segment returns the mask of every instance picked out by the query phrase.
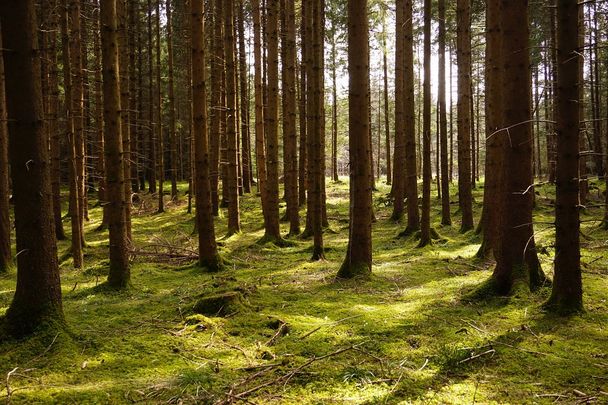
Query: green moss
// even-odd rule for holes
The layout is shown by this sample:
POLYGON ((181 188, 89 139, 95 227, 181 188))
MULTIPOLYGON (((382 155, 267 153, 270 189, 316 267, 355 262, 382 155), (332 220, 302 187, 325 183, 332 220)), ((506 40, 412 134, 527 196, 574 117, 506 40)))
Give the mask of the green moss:
MULTIPOLYGON (((0 376, 20 367, 10 379, 11 403, 212 403, 257 386, 270 384, 246 398, 255 403, 473 403, 549 403, 556 399, 540 396, 549 393, 563 393, 562 402, 576 402, 573 389, 604 399, 605 380, 596 378, 605 374, 608 357, 608 304, 605 291, 608 259, 601 247, 608 234, 591 222, 583 222, 583 231, 590 237, 582 253, 586 313, 565 318, 541 310, 548 298, 549 290, 467 301, 467 293, 489 280, 493 267, 473 259, 481 243, 470 234, 460 235, 457 226, 440 228, 443 240, 432 248, 416 249, 416 238, 395 239, 404 226, 390 222, 391 206, 376 203, 375 212, 378 220, 373 226, 373 270, 367 282, 335 280, 336 270, 342 264, 348 241, 348 184, 328 184, 328 214, 331 227, 338 233, 324 233, 325 261, 310 262, 312 241, 298 240, 286 248, 255 243, 264 236, 258 197, 246 196, 241 199, 243 232, 222 242, 221 257, 230 260, 221 274, 202 271, 194 262, 134 255, 132 263, 132 286, 125 292, 108 291, 103 288, 108 250, 107 232, 94 232, 102 217, 100 208, 90 209, 91 221, 85 224, 88 245, 84 271, 74 271, 69 260, 61 267, 64 298, 64 310, 69 332, 54 333, 38 334, 27 340, 0 342, 0 376), (226 319, 192 313, 192 309, 200 298, 230 292, 239 293, 247 310, 228 313, 226 319), (271 383, 314 358, 318 358, 286 383, 271 383), (461 363, 489 345, 497 353, 461 363), (288 330, 270 343, 282 322, 289 324, 288 330), (318 359, 355 344, 357 349, 318 359)), ((153 215, 154 197, 142 194, 148 208, 133 213, 133 242, 138 249, 163 241, 195 252, 197 240, 190 235, 193 216, 186 213, 186 200, 168 203, 164 215, 153 215)), ((552 222, 552 187, 538 187, 535 222, 552 222)), ((538 245, 547 247, 540 257, 544 269, 552 269, 554 230, 536 227, 538 245)), ((15 273, 0 277, 0 314, 10 304, 15 287, 15 273)), ((227 217, 216 218, 218 236, 227 233, 227 217)), ((432 227, 440 227, 440 206, 433 203, 432 227)), ((602 208, 588 208, 583 219, 601 218, 602 208)), ((375 201, 389 190, 379 181, 375 201)), ((69 240, 59 242, 60 255, 69 250, 69 240)), ((282 224, 282 235, 287 233, 289 224, 282 224)), ((476 200, 481 200, 481 190, 476 190, 476 200)), ((3 383, 0 397, 7 394, 3 383)), ((476 219, 481 211, 476 203, 476 219)))

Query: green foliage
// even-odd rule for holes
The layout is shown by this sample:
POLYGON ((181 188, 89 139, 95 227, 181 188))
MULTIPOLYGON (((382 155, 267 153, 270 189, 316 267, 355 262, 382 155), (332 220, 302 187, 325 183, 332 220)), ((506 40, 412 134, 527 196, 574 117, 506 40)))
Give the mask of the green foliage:
MULTIPOLYGON (((440 227, 439 205, 434 203, 432 218, 444 241, 419 250, 414 237, 396 238, 404 226, 388 220, 392 209, 381 201, 389 188, 378 181, 379 192, 375 194, 374 259, 371 278, 364 282, 334 280, 343 259, 348 239, 348 183, 328 184, 328 215, 333 233, 325 233, 326 261, 309 263, 311 241, 295 240, 287 247, 255 243, 263 236, 259 200, 252 195, 242 198, 242 233, 224 241, 221 254, 231 261, 224 272, 209 275, 180 257, 196 249, 192 217, 186 214, 185 203, 168 203, 166 214, 156 215, 144 208, 134 211, 133 226, 136 251, 157 252, 158 256, 135 254, 132 269, 133 286, 125 292, 111 292, 98 287, 104 281, 107 255, 107 232, 93 232, 101 217, 99 208, 92 209, 87 227, 86 270, 74 271, 69 260, 61 264, 64 306, 69 332, 37 335, 25 341, 0 342, 0 375, 4 381, 9 371, 18 368, 10 377, 11 403, 211 403, 259 386, 268 384, 245 398, 255 403, 485 403, 573 403, 579 400, 574 389, 605 401, 608 360, 608 304, 605 291, 608 259, 601 248, 608 234, 590 220, 601 218, 601 208, 590 208, 583 212, 585 248, 582 252, 586 313, 568 318, 556 317, 541 310, 549 294, 548 289, 476 301, 465 301, 465 296, 489 278, 493 265, 473 259, 480 242, 473 234, 459 235, 457 222, 453 227, 440 227), (224 318, 194 314, 191 310, 199 298, 234 291, 244 296, 249 308, 224 318), (171 259, 161 254, 167 245, 180 247, 171 259), (283 321, 289 325, 286 331, 278 333, 283 321)), ((541 224, 552 222, 553 189, 545 185, 537 190, 536 229, 544 270, 551 275, 553 228, 541 224)), ((7 309, 15 289, 15 273, 0 277, 0 315, 7 309)), ((218 236, 226 232, 226 217, 218 218, 218 236)), ((60 242, 60 254, 69 250, 69 242, 60 242)), ((482 186, 477 188, 475 199, 481 201, 482 186)), ((0 398, 8 393, 2 383, 0 398)), ((480 204, 475 204, 478 219, 480 204)))

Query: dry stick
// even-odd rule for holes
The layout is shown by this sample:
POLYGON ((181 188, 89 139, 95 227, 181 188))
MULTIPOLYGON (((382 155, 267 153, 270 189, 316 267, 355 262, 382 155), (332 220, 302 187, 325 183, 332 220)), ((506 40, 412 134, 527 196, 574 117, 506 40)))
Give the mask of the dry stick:
MULTIPOLYGON (((228 393, 230 398, 241 400, 243 400, 248 396, 266 387, 283 382, 285 385, 297 374, 314 363, 318 361, 326 359, 360 347, 363 343, 350 346, 319 357, 314 356, 301 365, 295 368, 273 380, 265 382, 249 389, 236 394, 232 394, 233 389, 228 393)), ((225 399, 216 403, 220 405, 231 403, 231 399, 225 399)))
POLYGON ((266 342, 266 346, 270 346, 274 345, 275 342, 278 337, 281 336, 287 327, 287 323, 283 321, 281 321, 281 323, 275 334, 273 335, 271 339, 266 342))
POLYGON ((468 362, 481 357, 485 355, 492 354, 492 355, 496 353, 496 351, 495 349, 491 349, 484 352, 470 357, 462 360, 458 362, 458 364, 462 364, 463 363, 468 362))

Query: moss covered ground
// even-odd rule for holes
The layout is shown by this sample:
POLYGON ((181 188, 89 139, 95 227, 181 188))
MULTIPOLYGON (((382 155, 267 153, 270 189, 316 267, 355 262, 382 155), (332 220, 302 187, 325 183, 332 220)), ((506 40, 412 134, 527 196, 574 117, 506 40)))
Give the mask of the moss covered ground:
MULTIPOLYGON (((396 239, 403 226, 389 221, 391 207, 386 204, 387 185, 379 184, 375 194, 374 263, 372 280, 364 282, 334 281, 346 248, 348 233, 348 185, 328 183, 328 213, 331 227, 325 232, 326 262, 311 263, 311 241, 294 239, 291 247, 256 244, 263 234, 259 201, 254 195, 242 198, 242 233, 220 241, 222 254, 231 263, 223 273, 206 274, 188 259, 196 249, 192 216, 187 213, 182 191, 180 203, 168 203, 166 214, 154 214, 154 198, 146 197, 134 207, 133 230, 136 252, 133 257, 132 287, 126 292, 108 292, 99 287, 107 273, 107 232, 95 232, 100 220, 100 208, 92 208, 86 228, 86 269, 73 270, 66 241, 59 244, 65 313, 70 330, 58 333, 42 333, 27 340, 0 342, 0 397, 11 403, 290 403, 310 404, 341 403, 382 404, 405 403, 608 403, 608 254, 608 233, 598 227, 603 208, 588 208, 583 215, 585 314, 567 318, 554 317, 541 311, 550 289, 472 303, 463 298, 490 276, 492 265, 473 258, 480 242, 475 233, 458 234, 457 202, 453 204, 454 227, 440 227, 439 202, 434 202, 433 219, 442 239, 431 246, 418 250, 415 239, 396 239), (238 302, 220 316, 196 314, 193 309, 200 297, 238 292, 238 302)), ((550 276, 553 253, 552 192, 548 185, 537 189, 536 236, 544 269, 550 276)), ((0 278, 0 316, 10 304, 16 279, 15 272, 0 278)), ((217 219, 218 237, 226 233, 226 217, 217 219)), ((477 220, 483 192, 481 186, 475 193, 477 220)), ((598 204, 603 196, 593 187, 591 196, 598 204)))

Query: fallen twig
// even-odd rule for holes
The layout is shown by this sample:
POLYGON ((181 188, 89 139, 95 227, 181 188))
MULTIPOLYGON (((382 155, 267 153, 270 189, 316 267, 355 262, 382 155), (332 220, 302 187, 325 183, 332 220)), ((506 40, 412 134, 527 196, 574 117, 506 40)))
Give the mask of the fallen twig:
POLYGON ((468 362, 481 357, 485 355, 492 354, 492 357, 496 352, 496 350, 495 349, 492 349, 488 350, 479 354, 471 356, 458 362, 458 364, 462 364, 466 362, 468 362))

